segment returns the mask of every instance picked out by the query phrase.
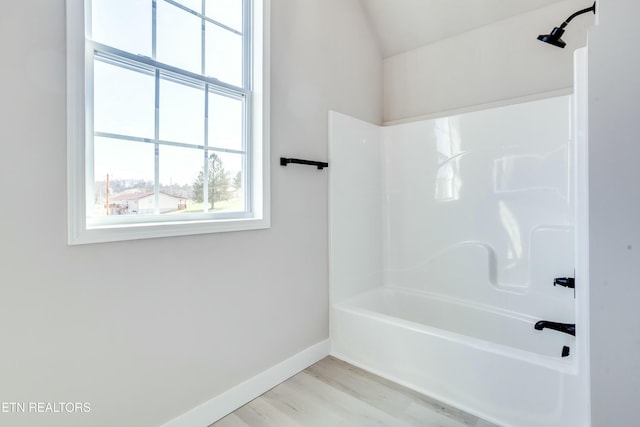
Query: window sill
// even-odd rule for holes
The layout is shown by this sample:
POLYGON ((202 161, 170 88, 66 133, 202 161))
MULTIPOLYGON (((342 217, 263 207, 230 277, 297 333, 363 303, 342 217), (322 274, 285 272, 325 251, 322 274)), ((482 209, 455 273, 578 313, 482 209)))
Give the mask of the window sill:
POLYGON ((140 224, 130 225, 118 225, 87 227, 80 230, 69 230, 69 245, 78 245, 133 240, 194 235, 227 232, 265 229, 270 227, 269 220, 265 218, 260 219, 251 218, 245 219, 218 220, 140 224))

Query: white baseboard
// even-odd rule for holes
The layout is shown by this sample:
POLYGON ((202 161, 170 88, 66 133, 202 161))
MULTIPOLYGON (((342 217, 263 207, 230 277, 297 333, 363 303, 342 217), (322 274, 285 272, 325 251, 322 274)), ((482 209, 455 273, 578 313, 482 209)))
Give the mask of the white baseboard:
POLYGON ((206 427, 271 389, 296 374, 329 355, 330 347, 330 340, 325 340, 308 348, 246 381, 217 396, 184 414, 162 425, 161 427, 206 427))

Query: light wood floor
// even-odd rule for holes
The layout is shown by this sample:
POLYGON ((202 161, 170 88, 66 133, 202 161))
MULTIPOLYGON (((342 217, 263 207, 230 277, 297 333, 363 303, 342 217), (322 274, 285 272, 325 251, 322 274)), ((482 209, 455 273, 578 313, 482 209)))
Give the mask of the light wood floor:
POLYGON ((210 426, 211 427, 343 427, 360 426, 365 427, 380 426, 461 427, 465 426, 484 427, 498 427, 485 421, 379 377, 332 357, 327 357, 210 426))

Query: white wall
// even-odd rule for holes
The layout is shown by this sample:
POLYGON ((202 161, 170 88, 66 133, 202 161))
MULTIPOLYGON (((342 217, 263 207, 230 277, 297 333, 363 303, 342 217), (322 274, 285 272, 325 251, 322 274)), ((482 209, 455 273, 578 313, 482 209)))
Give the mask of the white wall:
POLYGON ((3 2, 0 27, 4 59, 0 72, 2 95, 0 102, 0 180, 3 192, 0 214, 0 402, 61 401, 90 401, 90 415, 13 415, 0 413, 0 424, 15 426, 158 426, 310 346, 328 338, 327 172, 299 166, 279 167, 276 159, 281 155, 324 160, 327 156, 327 111, 333 108, 378 124, 381 119, 381 56, 357 0, 272 0, 272 228, 268 230, 69 247, 66 242, 65 0, 36 0, 25 2, 3 2))
POLYGON ((586 34, 594 19, 593 14, 579 16, 569 24, 563 39, 568 44, 565 49, 543 44, 536 39, 537 35, 549 33, 554 26, 559 26, 571 13, 591 5, 583 0, 564 0, 547 7, 514 17, 398 55, 384 59, 384 118, 385 122, 455 111, 483 104, 503 104, 505 100, 524 97, 535 99, 548 92, 569 93, 572 86, 573 50, 586 45, 586 34))
POLYGON ((640 27, 637 22, 640 12, 640 4, 636 0, 598 1, 599 25, 589 33, 589 172, 590 202, 589 206, 591 365, 592 421, 593 427, 629 426, 638 424, 638 400, 640 396, 640 273, 640 194, 638 188, 640 181, 640 142, 637 131, 640 108, 640 60, 639 54, 640 27))

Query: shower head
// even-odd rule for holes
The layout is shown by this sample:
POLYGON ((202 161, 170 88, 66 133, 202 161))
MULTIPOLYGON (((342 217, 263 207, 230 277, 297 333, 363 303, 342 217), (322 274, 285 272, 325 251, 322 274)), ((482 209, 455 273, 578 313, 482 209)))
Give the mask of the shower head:
POLYGON ((543 42, 548 43, 561 48, 565 48, 566 44, 560 37, 564 34, 564 30, 558 27, 554 27, 550 34, 542 35, 538 35, 537 39, 543 42))
POLYGON ((564 33, 564 29, 572 19, 576 18, 575 17, 588 12, 593 12, 595 15, 596 7, 596 3, 595 1, 591 7, 576 12, 570 16, 562 23, 560 27, 554 27, 550 34, 540 35, 536 38, 543 42, 548 43, 561 48, 565 48, 566 44, 561 38, 564 33))

